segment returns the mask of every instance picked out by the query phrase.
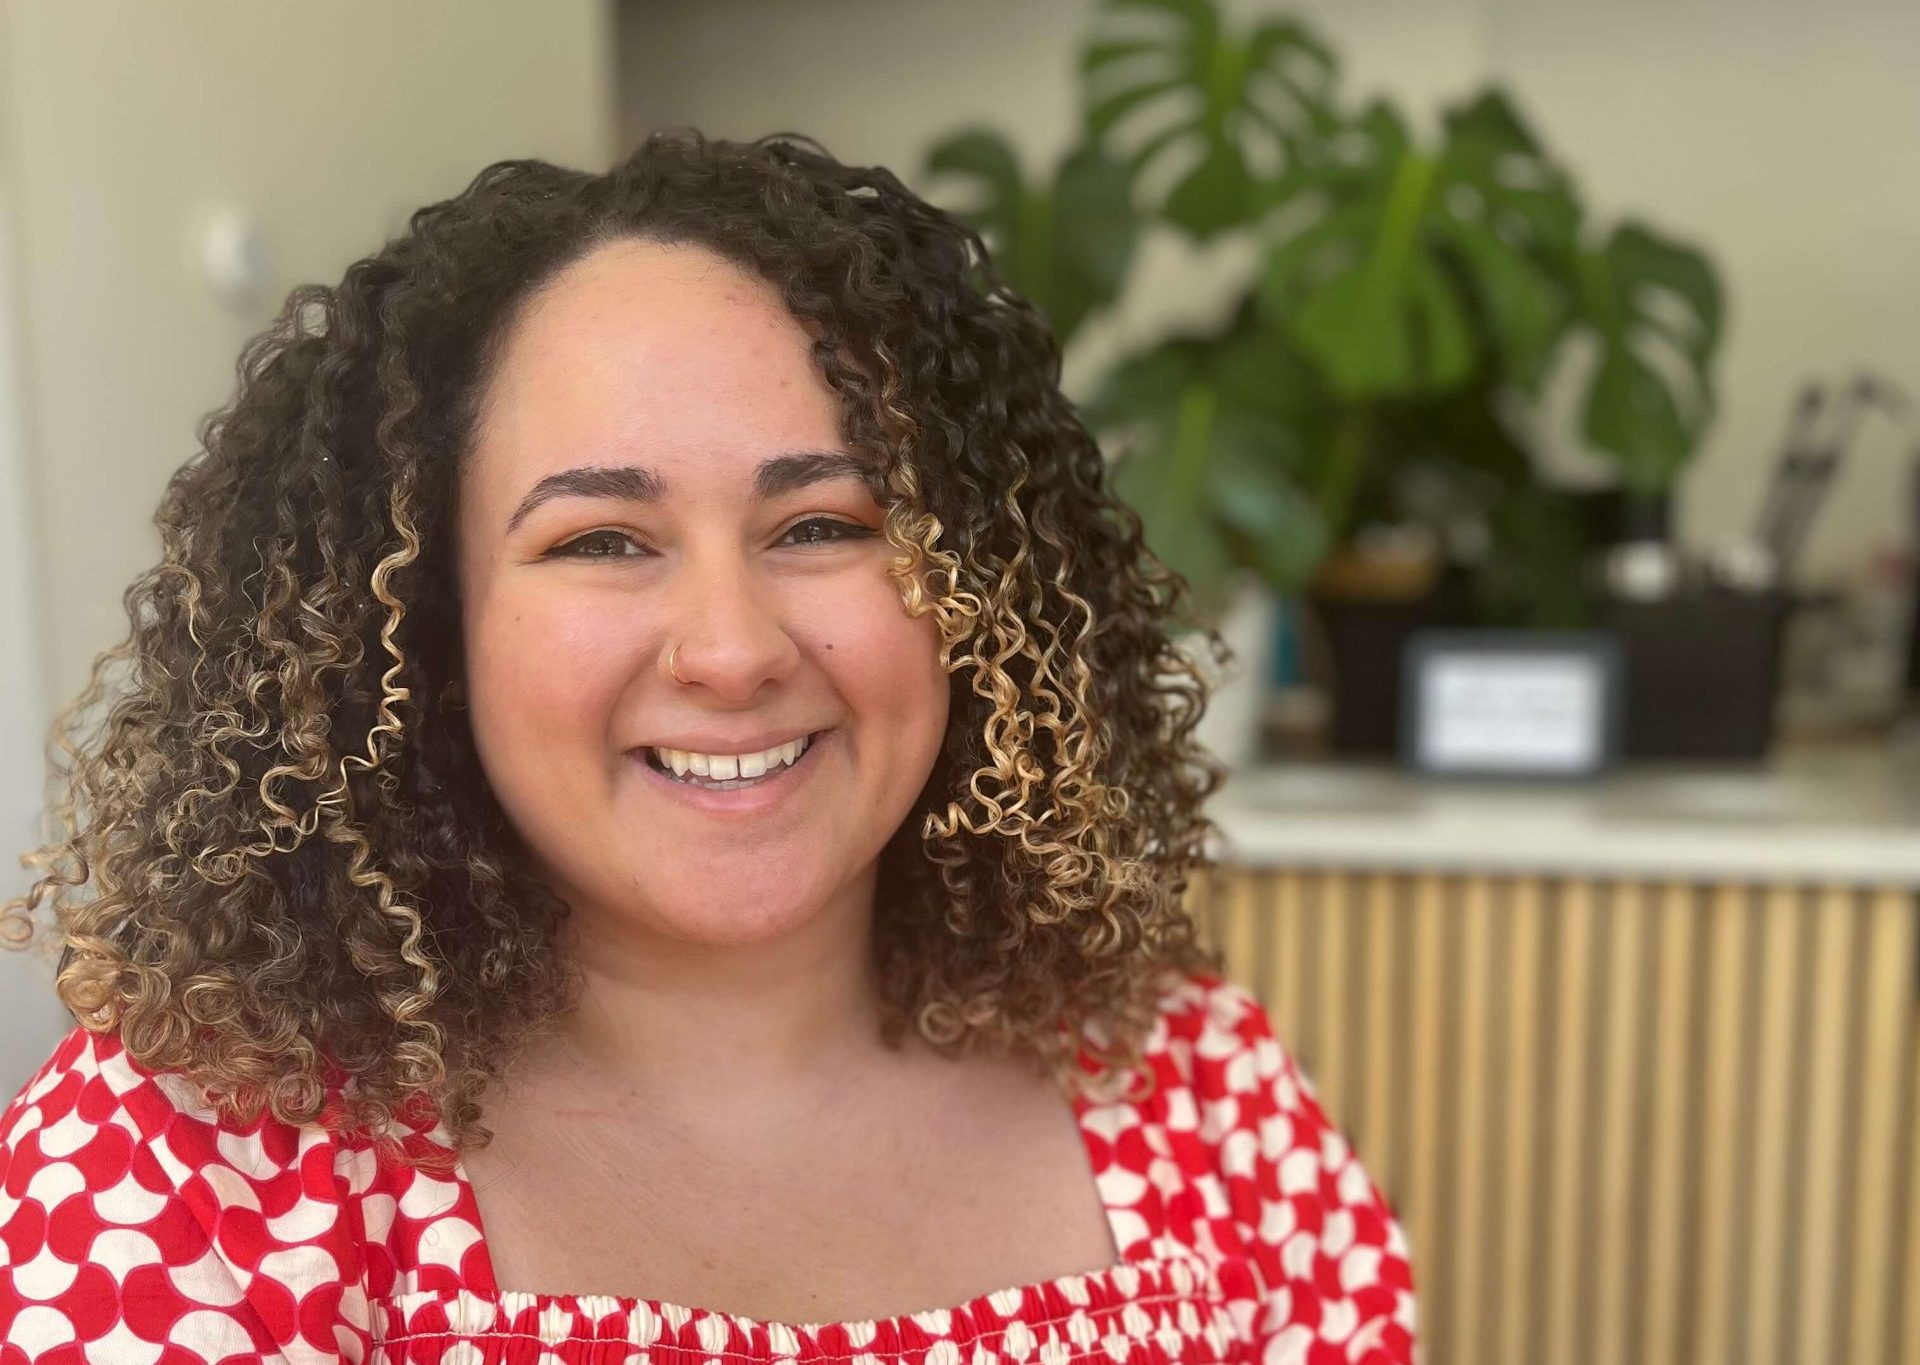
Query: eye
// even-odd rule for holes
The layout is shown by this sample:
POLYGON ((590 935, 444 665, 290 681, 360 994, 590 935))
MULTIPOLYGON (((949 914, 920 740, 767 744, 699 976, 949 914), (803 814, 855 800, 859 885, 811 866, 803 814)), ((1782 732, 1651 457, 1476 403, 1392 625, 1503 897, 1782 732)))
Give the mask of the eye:
POLYGON ((814 545, 829 544, 844 540, 869 538, 876 533, 866 526, 827 517, 812 517, 795 524, 786 534, 791 537, 812 528, 820 528, 824 534, 807 536, 795 542, 802 545, 814 545))
POLYGON ((629 536, 622 532, 611 530, 600 530, 585 534, 561 545, 548 552, 548 557, 597 558, 611 559, 635 557, 621 552, 619 545, 633 546, 637 550, 645 551, 629 536), (586 550, 579 548, 588 546, 613 547, 609 549, 586 550))

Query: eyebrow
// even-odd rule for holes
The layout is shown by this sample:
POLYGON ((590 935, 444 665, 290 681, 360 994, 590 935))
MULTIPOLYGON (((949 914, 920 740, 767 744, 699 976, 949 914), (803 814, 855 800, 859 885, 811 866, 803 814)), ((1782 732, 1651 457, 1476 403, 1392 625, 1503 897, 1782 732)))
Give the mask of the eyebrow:
MULTIPOLYGON (((668 484, 659 473, 639 465, 583 466, 544 476, 525 496, 506 523, 509 534, 534 510, 547 501, 567 496, 616 499, 649 504, 667 497, 668 484)), ((845 452, 809 450, 784 453, 763 459, 755 470, 754 497, 762 502, 806 486, 852 476, 866 484, 874 471, 866 461, 845 452)))

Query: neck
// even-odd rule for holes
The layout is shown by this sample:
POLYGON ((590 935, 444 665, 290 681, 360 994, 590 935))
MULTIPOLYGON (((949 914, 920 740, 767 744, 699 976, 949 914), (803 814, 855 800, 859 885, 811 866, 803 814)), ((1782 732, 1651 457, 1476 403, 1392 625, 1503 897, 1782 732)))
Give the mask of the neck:
POLYGON ((698 943, 651 934, 620 916, 578 913, 570 923, 570 950, 584 977, 578 1004, 540 1045, 539 1069, 555 1068, 611 1089, 655 1097, 759 1094, 769 1095, 815 1085, 857 1060, 870 1060, 881 1051, 879 984, 872 953, 874 875, 870 870, 794 929, 775 938, 741 944, 698 943))

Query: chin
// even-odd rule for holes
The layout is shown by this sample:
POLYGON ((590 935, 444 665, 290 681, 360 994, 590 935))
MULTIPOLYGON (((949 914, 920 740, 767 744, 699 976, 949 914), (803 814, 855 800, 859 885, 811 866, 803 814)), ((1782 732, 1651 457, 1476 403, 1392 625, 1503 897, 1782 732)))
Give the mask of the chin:
POLYGON ((692 874, 669 889, 650 890, 639 877, 631 884, 636 895, 632 911, 642 915, 660 931, 684 942, 723 946, 745 946, 772 941, 798 930, 824 911, 832 893, 816 885, 816 878, 793 875, 790 862, 781 873, 769 873, 763 862, 757 875, 729 876, 718 866, 706 875, 692 874))
POLYGON ((745 948, 777 941, 803 928, 820 909, 791 905, 753 907, 740 900, 730 898, 697 905, 657 907, 648 915, 653 927, 667 936, 687 944, 721 948, 745 948))

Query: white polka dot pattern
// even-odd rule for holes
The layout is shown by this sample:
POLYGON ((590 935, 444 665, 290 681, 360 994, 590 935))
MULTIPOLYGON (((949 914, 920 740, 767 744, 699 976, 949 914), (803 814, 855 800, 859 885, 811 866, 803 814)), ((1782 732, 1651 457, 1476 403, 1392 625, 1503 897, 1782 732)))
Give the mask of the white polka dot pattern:
POLYGON ((503 1292, 495 1282, 475 1192, 424 1105, 412 1109, 402 1147, 440 1162, 427 1172, 339 1139, 323 1125, 224 1124, 178 1076, 148 1074, 111 1038, 75 1028, 0 1116, 0 1365, 207 1365, 234 1360, 505 1365, 1219 1365, 1407 1365, 1414 1357, 1414 1304, 1405 1238, 1387 1207, 1246 991, 1206 975, 1170 987, 1146 1053, 1158 1086, 1145 1100, 1074 1105, 1121 1261, 1101 1271, 986 1293, 964 1304, 856 1323, 780 1324, 651 1300, 503 1292))

